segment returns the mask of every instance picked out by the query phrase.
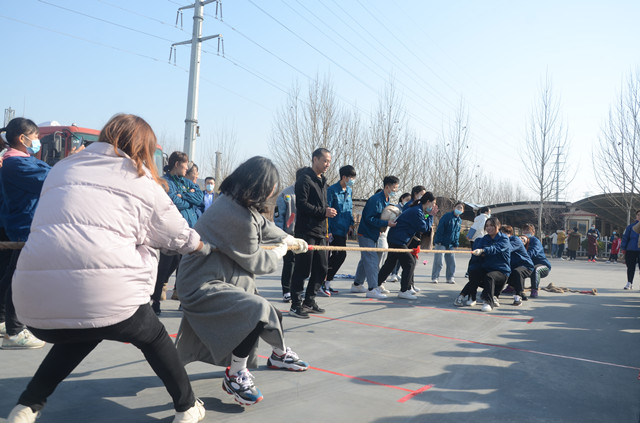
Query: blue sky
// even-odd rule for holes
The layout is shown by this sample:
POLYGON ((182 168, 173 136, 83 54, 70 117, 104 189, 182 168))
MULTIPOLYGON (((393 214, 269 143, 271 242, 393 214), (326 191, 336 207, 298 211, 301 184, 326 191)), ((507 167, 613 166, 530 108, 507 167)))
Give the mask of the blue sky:
MULTIPOLYGON (((199 112, 201 135, 198 141, 196 162, 204 163, 209 137, 219 128, 236 131, 240 158, 269 153, 267 144, 276 111, 284 104, 289 88, 298 80, 304 87, 308 77, 330 75, 340 100, 347 106, 357 105, 364 116, 372 111, 391 74, 410 114, 409 125, 427 142, 435 142, 444 121, 452 115, 462 95, 469 111, 471 141, 480 165, 498 178, 522 178, 520 152, 525 135, 525 123, 537 98, 541 82, 548 71, 560 101, 571 144, 568 160, 579 172, 570 189, 569 200, 600 192, 593 178, 591 155, 611 103, 615 100, 623 79, 638 66, 640 1, 510 1, 326 0, 320 3, 304 0, 229 0, 223 4, 223 21, 215 19, 215 4, 206 5, 203 35, 223 34, 226 58, 216 55, 217 41, 206 42, 202 58, 199 112)), ((3 41, 1 105, 38 122, 51 120, 99 129, 115 112, 137 113, 149 121, 158 136, 173 146, 183 146, 190 47, 178 47, 176 65, 168 62, 170 44, 191 38, 192 8, 183 12, 184 29, 174 27, 177 9, 190 3, 173 0, 36 0, 2 1, 0 12, 0 36, 3 41)))

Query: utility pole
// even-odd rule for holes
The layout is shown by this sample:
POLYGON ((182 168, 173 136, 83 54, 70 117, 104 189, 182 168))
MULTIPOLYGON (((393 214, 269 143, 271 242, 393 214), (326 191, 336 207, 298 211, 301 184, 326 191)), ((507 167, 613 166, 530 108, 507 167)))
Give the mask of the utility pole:
POLYGON ((216 157, 215 164, 215 176, 216 186, 220 186, 219 185, 222 181, 221 182, 222 166, 222 153, 218 151, 215 152, 216 157))
MULTIPOLYGON (((178 15, 176 20, 176 24, 184 9, 194 8, 192 39, 170 45, 173 53, 175 46, 182 45, 191 44, 191 56, 189 78, 187 108, 185 123, 184 151, 188 156, 191 161, 195 160, 195 146, 196 136, 199 136, 199 130, 197 117, 198 111, 198 98, 201 52, 201 42, 218 37, 218 49, 223 36, 219 34, 212 36, 202 37, 202 26, 204 18, 204 5, 214 2, 219 3, 221 0, 196 0, 193 5, 185 6, 178 9, 178 15)), ((217 3, 216 12, 219 7, 217 3)))
POLYGON ((560 152, 560 148, 559 146, 555 148, 557 148, 555 169, 556 171, 556 190, 555 201, 558 202, 559 200, 559 169, 560 161, 559 163, 560 152))

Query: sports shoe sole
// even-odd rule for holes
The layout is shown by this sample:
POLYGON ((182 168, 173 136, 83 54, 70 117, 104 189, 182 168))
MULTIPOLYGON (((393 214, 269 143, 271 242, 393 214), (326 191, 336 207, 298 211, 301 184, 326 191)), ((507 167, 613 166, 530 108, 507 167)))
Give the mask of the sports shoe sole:
POLYGON ((288 313, 289 315, 290 316, 303 319, 307 319, 311 317, 307 314, 299 314, 295 312, 290 310, 288 313))
POLYGON ((240 396, 230 388, 227 386, 227 382, 226 379, 223 379, 222 384, 223 390, 229 394, 229 395, 233 395, 235 400, 235 401, 244 406, 249 406, 255 404, 259 402, 263 399, 262 395, 254 401, 252 401, 245 399, 240 396))
POLYGON ((305 367, 300 366, 293 363, 290 364, 282 362, 282 366, 274 365, 270 358, 269 358, 267 362, 267 366, 271 369, 285 370, 298 372, 305 371, 308 369, 308 365, 305 367))

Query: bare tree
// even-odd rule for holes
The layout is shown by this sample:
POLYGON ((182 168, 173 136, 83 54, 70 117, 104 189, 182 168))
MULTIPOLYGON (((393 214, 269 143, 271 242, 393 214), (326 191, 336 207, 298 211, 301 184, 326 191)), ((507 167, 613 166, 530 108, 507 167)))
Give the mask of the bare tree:
POLYGON ((567 131, 559 115, 560 103, 553 93, 551 81, 548 74, 541 88, 539 102, 534 107, 527 128, 525 149, 521 156, 525 171, 527 185, 536 193, 536 198, 539 202, 538 211, 538 230, 542 232, 542 222, 544 203, 552 196, 556 174, 553 160, 556 154, 564 154, 568 143, 567 131))
POLYGON ((448 127, 442 131, 441 148, 445 166, 444 173, 447 177, 448 181, 447 185, 443 194, 452 199, 457 200, 467 196, 471 193, 473 186, 473 177, 470 171, 473 167, 471 160, 471 150, 469 142, 469 137, 468 116, 462 99, 453 119, 448 122, 448 127))
POLYGON ((608 119, 605 123, 599 141, 599 147, 593 157, 593 161, 596 179, 600 187, 614 203, 627 211, 627 223, 631 220, 632 209, 639 190, 639 183, 638 174, 640 167, 640 72, 637 70, 629 75, 626 82, 626 86, 622 87, 616 103, 610 107, 608 119), (614 193, 621 193, 622 195, 610 195, 614 193))
POLYGON ((205 162, 202 166, 201 173, 201 177, 212 176, 216 177, 216 186, 218 187, 223 180, 243 161, 239 157, 237 147, 239 142, 235 130, 220 126, 210 135, 209 140, 204 149, 205 153, 205 162))

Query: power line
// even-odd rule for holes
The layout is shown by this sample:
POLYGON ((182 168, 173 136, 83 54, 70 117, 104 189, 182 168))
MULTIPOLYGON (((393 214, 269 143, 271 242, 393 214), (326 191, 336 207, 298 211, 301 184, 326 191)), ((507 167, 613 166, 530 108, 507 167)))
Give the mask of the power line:
POLYGON ((171 23, 165 22, 159 19, 151 17, 129 9, 124 8, 115 4, 109 2, 105 0, 95 0, 99 2, 121 10, 134 15, 153 21, 157 23, 177 29, 183 32, 188 32, 181 28, 177 27, 177 25, 171 23))

